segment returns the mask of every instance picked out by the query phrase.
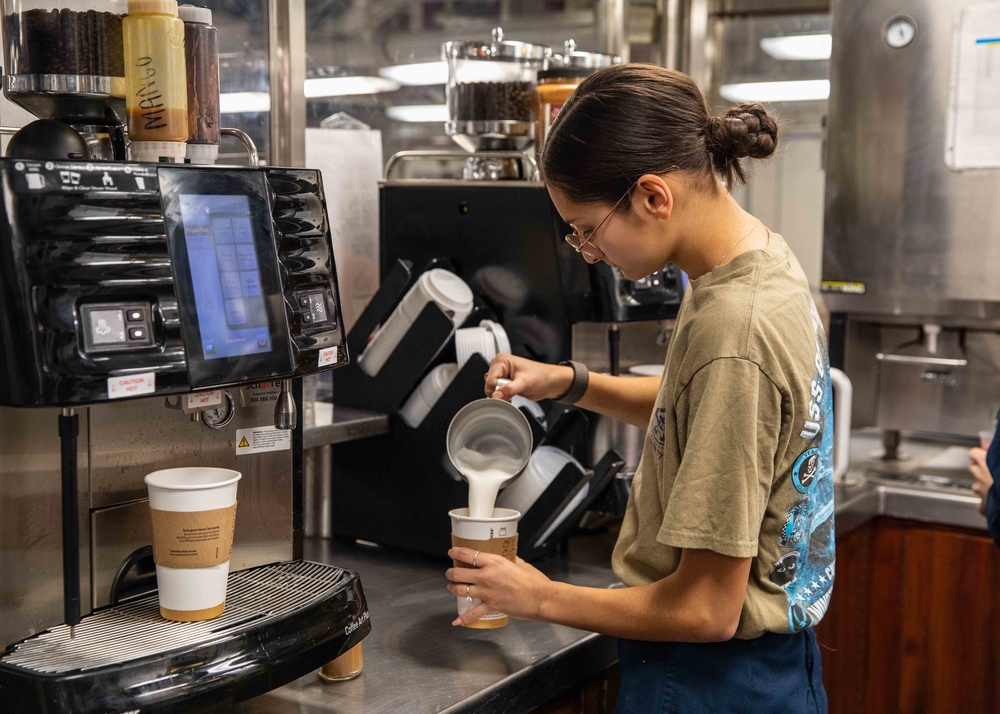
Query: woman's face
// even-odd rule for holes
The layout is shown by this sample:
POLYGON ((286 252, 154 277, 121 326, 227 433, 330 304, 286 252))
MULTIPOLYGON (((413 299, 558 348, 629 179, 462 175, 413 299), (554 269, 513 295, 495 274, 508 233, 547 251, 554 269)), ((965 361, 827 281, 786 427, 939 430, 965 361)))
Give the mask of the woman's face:
POLYGON ((622 204, 631 199, 624 197, 619 204, 573 202, 560 189, 550 186, 548 190, 555 206, 563 220, 570 224, 575 234, 569 241, 574 247, 583 244, 579 252, 590 264, 601 260, 617 269, 629 280, 641 279, 662 268, 669 260, 669 250, 663 239, 662 226, 650 216, 639 215, 630 208, 624 211, 622 204))

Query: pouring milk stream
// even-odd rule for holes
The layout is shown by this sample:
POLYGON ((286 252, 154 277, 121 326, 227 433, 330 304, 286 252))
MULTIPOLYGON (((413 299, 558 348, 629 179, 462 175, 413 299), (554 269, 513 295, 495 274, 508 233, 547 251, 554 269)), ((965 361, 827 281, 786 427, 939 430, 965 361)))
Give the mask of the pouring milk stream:
POLYGON ((532 438, 527 419, 517 408, 505 401, 497 399, 480 399, 465 406, 454 417, 449 427, 447 438, 448 455, 456 469, 470 485, 469 515, 474 518, 492 517, 495 502, 500 489, 519 475, 527 463, 532 450, 532 438))

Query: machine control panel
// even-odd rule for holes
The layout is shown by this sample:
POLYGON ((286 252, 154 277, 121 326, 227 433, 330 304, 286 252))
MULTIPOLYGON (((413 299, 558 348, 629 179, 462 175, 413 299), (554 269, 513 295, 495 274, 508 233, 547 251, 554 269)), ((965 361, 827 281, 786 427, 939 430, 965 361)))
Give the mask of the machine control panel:
POLYGON ((84 351, 89 353, 139 349, 147 348, 153 345, 149 303, 134 303, 130 304, 112 303, 81 305, 83 341, 84 351))
POLYGON ((121 398, 115 386, 125 374, 142 378, 146 394, 177 394, 247 382, 307 375, 349 362, 339 302, 338 281, 322 180, 317 170, 280 168, 240 169, 130 163, 0 159, 0 182, 5 193, 6 220, 0 226, 0 284, 9 287, 0 297, 0 368, 12 377, 0 389, 0 406, 58 406, 91 404, 121 398))
MULTIPOLYGON (((327 327, 331 320, 329 312, 327 308, 327 300, 325 291, 315 291, 303 294, 298 294, 297 301, 302 322, 306 326, 318 326, 327 327)), ((336 321, 334 318, 332 326, 336 328, 336 321)))

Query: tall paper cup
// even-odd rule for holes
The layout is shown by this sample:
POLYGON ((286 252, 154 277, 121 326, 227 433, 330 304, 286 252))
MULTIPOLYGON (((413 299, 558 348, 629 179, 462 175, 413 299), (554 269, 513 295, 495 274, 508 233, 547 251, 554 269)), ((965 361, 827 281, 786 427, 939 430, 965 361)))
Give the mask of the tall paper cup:
MULTIPOLYGON (((501 555, 511 561, 515 561, 517 552, 517 523, 521 516, 520 512, 511 509, 495 508, 491 518, 470 518, 468 507, 449 511, 452 527, 452 547, 465 547, 485 553, 492 553, 501 555)), ((491 629, 508 625, 508 615, 498 612, 492 612, 465 626, 480 629, 491 629)), ((480 600, 474 598, 470 601, 467 597, 460 595, 457 599, 458 612, 459 616, 481 604, 480 600)), ((455 562, 455 567, 469 568, 470 564, 455 562)))
POLYGON ((445 269, 437 268, 422 273, 381 327, 375 334, 357 361, 359 366, 369 377, 377 375, 428 302, 435 302, 444 310, 451 312, 453 324, 456 328, 465 322, 474 307, 474 297, 470 288, 460 277, 445 269))
POLYGON ((234 470, 206 467, 190 467, 160 470, 146 475, 144 480, 147 485, 153 526, 154 549, 161 614, 165 619, 179 621, 198 621, 214 618, 223 613, 235 522, 237 486, 242 474, 234 470))

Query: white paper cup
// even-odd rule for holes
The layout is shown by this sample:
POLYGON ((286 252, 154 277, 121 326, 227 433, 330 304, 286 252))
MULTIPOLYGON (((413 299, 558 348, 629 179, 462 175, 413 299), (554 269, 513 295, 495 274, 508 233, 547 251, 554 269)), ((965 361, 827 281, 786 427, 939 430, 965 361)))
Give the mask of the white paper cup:
POLYGON ((485 328, 491 332, 495 343, 497 353, 511 353, 511 345, 505 329, 499 323, 489 320, 484 320, 480 322, 480 326, 485 328))
MULTIPOLYGON (((494 509, 492 518, 471 518, 467 507, 449 511, 452 528, 452 545, 456 547, 467 547, 481 552, 498 554, 514 562, 517 554, 517 523, 522 515, 516 510, 500 508, 494 509)), ((492 612, 465 626, 478 629, 490 629, 502 627, 508 624, 507 614, 492 612)), ((461 615, 481 604, 480 599, 457 596, 458 615, 461 615)), ((471 564, 455 562, 455 567, 469 568, 471 564)))
POLYGON ((444 310, 452 314, 452 323, 456 328, 465 322, 473 308, 473 293, 462 279, 450 271, 438 268, 423 272, 374 336, 358 360, 359 367, 370 376, 376 376, 426 305, 433 300, 444 310))
POLYGON ((154 547, 161 615, 167 619, 181 621, 207 620, 220 615, 224 609, 235 518, 237 486, 242 474, 233 470, 208 467, 187 467, 161 470, 145 475, 153 523, 154 547))
POLYGON ((522 474, 502 491, 497 500, 497 505, 526 513, 549 486, 567 464, 574 464, 583 476, 584 470, 581 464, 568 453, 553 446, 540 446, 534 450, 522 474))
POLYGON ((424 377, 404 404, 399 413, 402 419, 412 428, 417 428, 422 422, 453 380, 459 369, 456 363, 445 363, 437 366, 424 377))
POLYGON ((486 362, 490 363, 498 353, 496 343, 492 332, 485 327, 470 327, 457 330, 455 336, 456 357, 460 368, 476 353, 481 354, 486 362))

